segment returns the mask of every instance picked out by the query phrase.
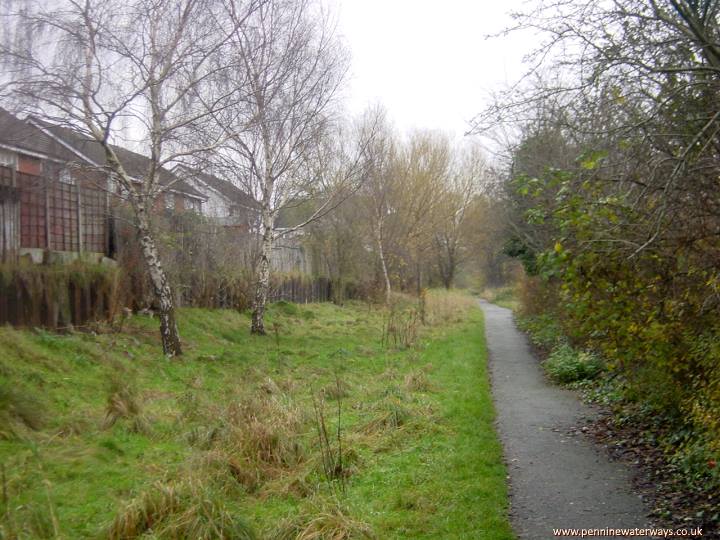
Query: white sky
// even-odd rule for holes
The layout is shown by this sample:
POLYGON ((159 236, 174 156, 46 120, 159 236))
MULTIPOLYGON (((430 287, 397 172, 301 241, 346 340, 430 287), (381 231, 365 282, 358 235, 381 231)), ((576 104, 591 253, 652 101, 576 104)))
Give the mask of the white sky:
POLYGON ((497 33, 511 24, 509 11, 522 9, 522 0, 489 1, 485 0, 328 0, 339 22, 339 29, 352 52, 351 76, 348 91, 348 107, 351 113, 359 113, 370 103, 381 102, 400 130, 406 132, 414 128, 439 129, 459 138, 468 128, 467 121, 480 111, 490 90, 499 90, 518 79, 523 73, 522 58, 534 44, 519 35, 487 39, 485 35, 497 33))

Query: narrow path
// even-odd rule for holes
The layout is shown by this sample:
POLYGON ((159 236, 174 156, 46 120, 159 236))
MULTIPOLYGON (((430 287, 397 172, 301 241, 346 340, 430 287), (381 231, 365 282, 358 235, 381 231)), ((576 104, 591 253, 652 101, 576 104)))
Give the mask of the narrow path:
POLYGON ((552 528, 630 528, 647 526, 646 509, 639 497, 630 491, 630 472, 624 464, 611 462, 595 448, 592 442, 581 436, 567 434, 571 428, 582 425, 582 419, 594 416, 592 409, 581 403, 573 393, 548 383, 523 334, 516 329, 511 311, 482 301, 481 306, 485 314, 487 340, 490 357, 490 368, 499 434, 503 444, 510 478, 511 518, 516 534, 523 540, 544 540, 554 538, 552 528))

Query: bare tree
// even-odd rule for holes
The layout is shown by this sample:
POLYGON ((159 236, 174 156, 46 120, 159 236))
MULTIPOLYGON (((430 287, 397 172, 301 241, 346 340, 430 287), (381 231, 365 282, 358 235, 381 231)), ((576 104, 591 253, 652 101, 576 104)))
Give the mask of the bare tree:
MULTIPOLYGON (((269 288, 270 270, 270 254, 277 239, 296 232, 336 207, 352 190, 359 178, 357 168, 352 165, 344 168, 344 173, 327 175, 318 164, 327 158, 327 137, 331 135, 336 123, 333 117, 335 100, 348 68, 348 56, 335 34, 328 17, 314 0, 270 0, 253 13, 243 25, 231 3, 227 15, 235 25, 231 52, 234 69, 228 73, 227 85, 232 88, 247 83, 232 106, 215 117, 229 140, 222 155, 222 170, 257 198, 261 224, 259 257, 256 266, 251 333, 265 334, 264 317, 269 288), (279 229, 275 224, 281 211, 305 204, 312 200, 310 213, 298 222, 279 229)), ((359 152, 351 162, 360 165, 359 152)))
POLYGON ((454 170, 449 180, 445 194, 440 204, 441 219, 434 231, 434 244, 438 270, 443 284, 448 290, 452 286, 459 267, 464 261, 467 255, 466 237, 468 232, 467 221, 470 216, 470 210, 475 198, 479 193, 483 182, 488 174, 488 168, 479 147, 473 146, 464 150, 454 165, 454 170))
POLYGON ((390 303, 392 288, 389 265, 387 254, 392 236, 390 218, 393 211, 392 202, 398 189, 400 176, 398 155, 399 145, 385 112, 381 107, 377 107, 374 113, 378 119, 378 133, 368 148, 367 154, 368 168, 368 179, 363 188, 362 198, 367 208, 367 213, 370 223, 371 243, 376 251, 384 284, 385 303, 390 303))
MULTIPOLYGON (((683 222, 707 235, 701 216, 717 208, 712 184, 720 146, 720 116, 717 97, 720 80, 720 4, 714 0, 612 0, 604 3, 585 0, 542 0, 516 16, 516 29, 532 31, 542 37, 536 50, 527 55, 531 65, 525 78, 474 119, 474 132, 487 133, 499 125, 538 126, 539 141, 546 144, 550 135, 561 143, 554 149, 544 146, 565 163, 587 148, 607 153, 601 167, 607 188, 645 216, 631 229, 625 224, 606 228, 605 240, 624 247, 628 256, 633 258, 683 222), (559 146, 577 150, 576 155, 562 154, 559 146)), ((519 145, 511 149, 525 151, 530 141, 525 130, 518 130, 519 145)), ((543 153, 536 153, 536 159, 541 162, 543 153)), ((583 181, 594 173, 584 172, 583 181)))
POLYGON ((21 10, 10 14, 7 22, 14 31, 6 34, 1 53, 9 79, 3 88, 3 96, 28 110, 40 111, 43 116, 80 132, 103 147, 106 162, 98 164, 119 187, 133 211, 139 241, 158 304, 163 351, 168 356, 180 355, 182 351, 175 313, 173 292, 160 258, 151 224, 151 212, 157 196, 172 187, 173 181, 164 167, 200 151, 206 151, 220 141, 205 141, 198 147, 193 134, 212 118, 211 113, 225 98, 215 83, 216 75, 223 70, 224 48, 233 32, 233 24, 241 24, 254 5, 234 3, 236 17, 231 22, 221 18, 220 4, 215 0, 60 0, 56 2, 33 0, 25 3, 21 10), (121 140, 128 133, 148 159, 143 171, 134 175, 113 143, 121 140))

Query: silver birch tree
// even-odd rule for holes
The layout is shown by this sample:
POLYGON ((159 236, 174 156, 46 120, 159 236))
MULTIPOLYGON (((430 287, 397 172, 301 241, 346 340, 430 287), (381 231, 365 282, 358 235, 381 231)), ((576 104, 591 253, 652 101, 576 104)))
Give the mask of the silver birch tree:
POLYGON ((253 0, 243 4, 235 3, 235 17, 232 22, 222 17, 222 5, 216 0, 30 0, 6 15, 7 28, 0 52, 6 71, 6 80, 2 88, 2 96, 24 110, 37 112, 45 118, 78 131, 102 146, 107 161, 99 165, 120 188, 133 213, 139 242, 158 306, 163 350, 166 356, 178 356, 182 351, 175 312, 174 295, 159 254, 151 223, 152 208, 159 195, 172 187, 172 180, 161 182, 166 167, 198 152, 210 150, 218 141, 205 140, 198 146, 193 135, 211 119, 213 108, 226 101, 214 82, 218 73, 222 72, 228 39, 233 33, 232 24, 241 24, 254 7, 253 0), (114 146, 130 131, 138 149, 149 158, 142 175, 132 176, 114 146))

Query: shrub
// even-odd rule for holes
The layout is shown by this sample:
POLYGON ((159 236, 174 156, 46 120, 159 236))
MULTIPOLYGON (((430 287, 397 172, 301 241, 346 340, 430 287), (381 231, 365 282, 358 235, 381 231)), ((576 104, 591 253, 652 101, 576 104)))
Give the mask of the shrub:
POLYGON ((528 333, 531 341, 534 345, 544 350, 549 351, 564 344, 566 340, 562 330, 556 318, 548 314, 538 315, 519 317, 517 323, 520 328, 528 333))
POLYGON ((562 384, 567 384, 584 380, 592 379, 599 375, 603 368, 602 363, 595 354, 585 351, 578 351, 566 344, 555 348, 543 364, 544 368, 550 377, 555 381, 562 384))

